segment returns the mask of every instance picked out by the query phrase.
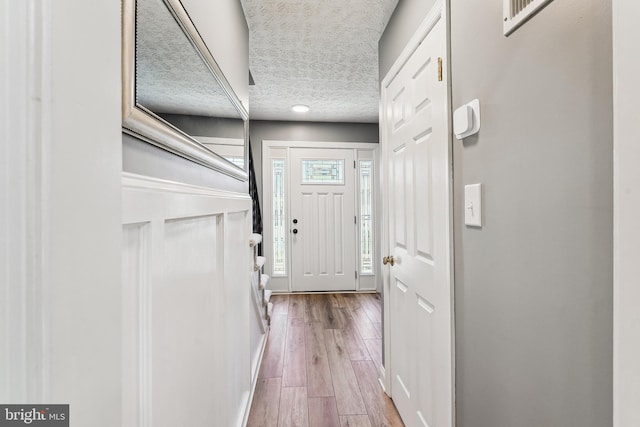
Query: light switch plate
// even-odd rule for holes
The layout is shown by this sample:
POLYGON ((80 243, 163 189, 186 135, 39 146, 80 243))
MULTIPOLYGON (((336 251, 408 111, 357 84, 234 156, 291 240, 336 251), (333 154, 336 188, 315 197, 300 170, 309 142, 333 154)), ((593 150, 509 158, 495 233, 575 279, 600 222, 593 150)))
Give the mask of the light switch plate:
POLYGON ((465 185, 465 196, 464 200, 465 216, 465 224, 469 226, 478 227, 482 227, 482 184, 478 183, 478 184, 465 185))

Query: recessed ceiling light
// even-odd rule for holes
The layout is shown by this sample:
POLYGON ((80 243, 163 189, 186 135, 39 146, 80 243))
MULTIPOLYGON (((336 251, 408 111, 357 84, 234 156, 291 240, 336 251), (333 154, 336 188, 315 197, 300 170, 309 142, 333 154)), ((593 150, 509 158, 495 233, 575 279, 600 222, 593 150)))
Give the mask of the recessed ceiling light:
POLYGON ((305 113, 309 111, 310 109, 310 107, 306 105, 298 104, 299 105, 294 105, 291 107, 292 111, 299 113, 305 113))

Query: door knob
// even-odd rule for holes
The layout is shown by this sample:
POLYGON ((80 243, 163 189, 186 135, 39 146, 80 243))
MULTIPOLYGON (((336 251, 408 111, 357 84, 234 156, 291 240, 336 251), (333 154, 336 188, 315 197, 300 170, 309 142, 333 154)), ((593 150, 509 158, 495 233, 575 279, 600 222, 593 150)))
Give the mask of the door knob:
POLYGON ((298 222, 298 220, 297 219, 293 219, 292 223, 293 222, 295 224, 299 223, 298 222))
POLYGON ((292 229, 293 234, 297 234, 298 232, 298 230, 294 228, 293 231, 292 229))
POLYGON ((395 261, 393 256, 385 256, 383 259, 383 264, 385 265, 389 264, 392 266, 393 266, 395 261))

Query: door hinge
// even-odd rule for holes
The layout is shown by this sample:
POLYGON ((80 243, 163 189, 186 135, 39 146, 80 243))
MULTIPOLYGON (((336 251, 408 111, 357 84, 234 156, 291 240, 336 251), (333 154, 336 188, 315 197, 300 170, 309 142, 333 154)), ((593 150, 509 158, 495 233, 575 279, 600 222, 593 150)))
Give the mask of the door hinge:
POLYGON ((355 278, 357 281, 358 276, 357 271, 353 272, 355 273, 355 278))
POLYGON ((443 61, 441 57, 438 57, 438 81, 442 81, 443 80, 443 76, 442 63, 443 61))
POLYGON ((357 224, 357 216, 354 216, 354 224, 357 224))
POLYGON ((356 161, 355 159, 353 165, 354 163, 354 169, 358 168, 356 166, 356 161))

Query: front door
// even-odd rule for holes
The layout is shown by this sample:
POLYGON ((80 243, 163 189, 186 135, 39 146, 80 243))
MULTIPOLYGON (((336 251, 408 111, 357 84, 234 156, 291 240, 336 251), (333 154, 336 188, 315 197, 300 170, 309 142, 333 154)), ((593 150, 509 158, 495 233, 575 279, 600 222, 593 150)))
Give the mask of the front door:
POLYGON ((452 423, 452 353, 449 212, 449 139, 448 135, 446 74, 440 81, 438 68, 446 53, 444 20, 440 15, 427 35, 395 77, 383 86, 383 115, 384 125, 385 183, 388 212, 388 247, 393 260, 387 259, 390 333, 390 364, 388 368, 392 397, 406 426, 427 426, 450 427, 452 423))
POLYGON ((291 210, 290 217, 292 276, 291 285, 293 291, 356 291, 356 247, 354 150, 346 149, 326 149, 292 148, 290 154, 291 176, 291 210))

